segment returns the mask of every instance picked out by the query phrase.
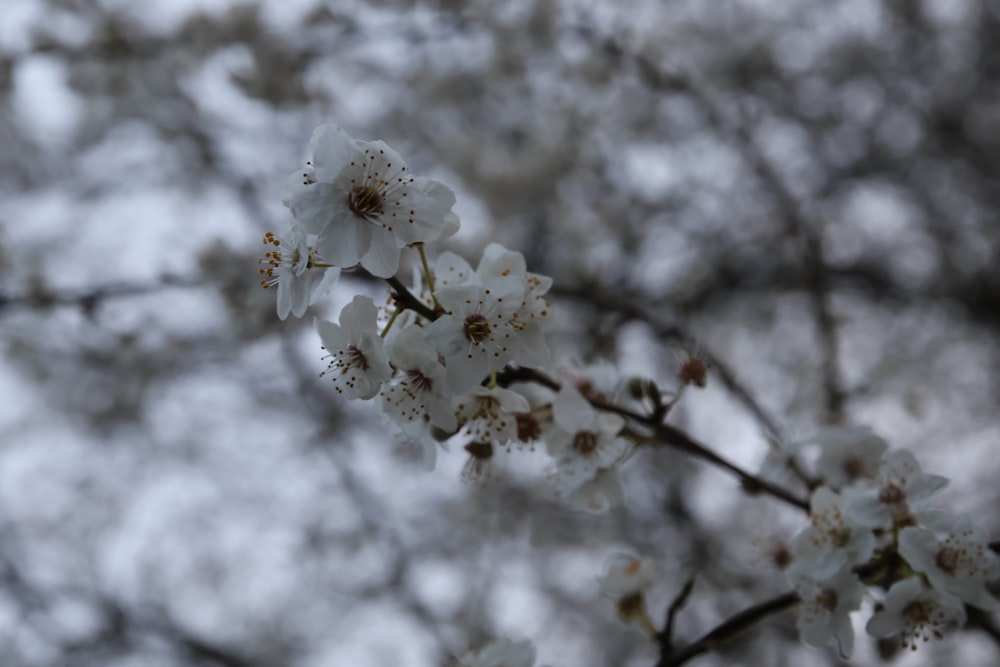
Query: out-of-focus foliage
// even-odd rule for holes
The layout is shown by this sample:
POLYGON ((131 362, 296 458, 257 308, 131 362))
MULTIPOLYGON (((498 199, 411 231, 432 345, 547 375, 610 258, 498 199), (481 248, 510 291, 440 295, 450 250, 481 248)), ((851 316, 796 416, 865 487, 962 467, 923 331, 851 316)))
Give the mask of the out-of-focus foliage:
MULTIPOLYGON (((426 2, 6 0, 0 6, 0 341, 0 661, 5 665, 399 665, 438 665, 497 634, 535 639, 542 663, 561 665, 655 665, 658 651, 638 630, 622 626, 595 583, 606 554, 625 549, 652 557, 663 575, 649 602, 658 621, 691 574, 697 584, 674 630, 680 644, 695 639, 734 612, 785 589, 762 553, 802 520, 769 498, 745 496, 731 479, 673 452, 642 452, 625 470, 627 506, 607 517, 573 513, 554 498, 537 454, 515 451, 485 490, 460 484, 458 451, 428 475, 420 469, 419 450, 361 407, 343 404, 318 377, 320 351, 309 321, 279 323, 271 294, 256 287, 255 261, 262 232, 288 224, 279 193, 318 122, 336 121, 358 137, 386 139, 418 170, 455 188, 464 229, 447 246, 469 257, 493 239, 526 253, 531 271, 553 276, 558 330, 552 342, 563 368, 601 358, 669 385, 679 342, 696 339, 716 363, 706 391, 687 395, 672 420, 751 469, 764 459, 769 441, 793 439, 830 422, 869 423, 893 445, 914 448, 926 468, 954 480, 945 500, 997 533, 998 325, 1000 314, 1000 6, 986 0, 903 2, 622 1, 426 2)), ((799 646, 791 613, 770 619, 703 664, 834 664, 834 654, 799 646)), ((1000 653, 989 619, 921 649, 907 664, 995 665, 1000 653)), ((880 650, 861 639, 856 662, 875 665, 880 650)), ((370 284, 349 275, 331 303, 370 284)))

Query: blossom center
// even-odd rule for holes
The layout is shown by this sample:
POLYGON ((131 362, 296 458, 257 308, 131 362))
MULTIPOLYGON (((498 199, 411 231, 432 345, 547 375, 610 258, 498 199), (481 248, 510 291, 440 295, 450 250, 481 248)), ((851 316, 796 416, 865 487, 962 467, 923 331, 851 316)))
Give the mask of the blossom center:
POLYGON ((954 574, 956 571, 961 560, 961 555, 958 549, 947 547, 942 547, 937 554, 935 558, 935 563, 940 569, 948 574, 954 574))
POLYGON ((528 442, 540 439, 542 434, 541 425, 536 417, 530 412, 524 412, 522 413, 514 413, 517 425, 518 439, 523 442, 528 442))
POLYGON ((838 595, 835 589, 827 587, 823 589, 816 598, 815 602, 820 607, 832 611, 836 610, 838 602, 838 595))
POLYGON ((427 377, 420 371, 416 369, 407 370, 407 376, 410 380, 410 384, 416 389, 422 392, 430 392, 433 387, 433 383, 432 379, 427 377))
POLYGON ((864 463, 860 458, 855 456, 846 458, 843 462, 842 469, 847 478, 851 480, 857 479, 863 476, 865 471, 864 463))
POLYGON ((383 194, 375 187, 371 185, 361 185, 354 187, 348 197, 348 206, 350 211, 357 217, 367 220, 371 220, 380 215, 384 212, 384 201, 383 194))
POLYGON ((466 318, 464 326, 464 334, 467 340, 475 344, 480 344, 488 338, 491 332, 491 327, 486 317, 480 314, 472 314, 466 318))
POLYGON ((364 371, 369 370, 369 364, 367 359, 363 352, 354 345, 349 345, 345 355, 348 361, 344 369, 346 373, 347 368, 356 367, 364 371))
POLYGON ((884 504, 895 504, 903 502, 906 498, 905 491, 897 485, 893 483, 889 483, 882 487, 879 496, 879 501, 884 504))
POLYGON ((592 453, 597 448, 598 442, 598 437, 595 433, 587 431, 581 431, 575 435, 572 443, 572 447, 581 454, 588 455, 592 453))

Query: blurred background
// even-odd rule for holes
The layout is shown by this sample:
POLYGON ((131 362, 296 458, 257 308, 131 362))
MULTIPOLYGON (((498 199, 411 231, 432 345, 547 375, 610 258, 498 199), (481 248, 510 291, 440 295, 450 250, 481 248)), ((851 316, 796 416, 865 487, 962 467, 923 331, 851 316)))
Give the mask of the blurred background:
MULTIPOLYGON (((679 642, 692 641, 735 612, 787 590, 766 551, 801 525, 803 517, 765 496, 748 497, 731 477, 674 451, 643 451, 625 467, 626 506, 603 516, 571 511, 554 495, 543 451, 506 454, 483 489, 459 481, 465 452, 444 453, 431 474, 421 469, 419 450, 367 405, 342 402, 317 375, 326 365, 310 320, 278 322, 273 292, 259 289, 256 264, 264 231, 288 228, 280 197, 283 179, 303 162, 313 127, 334 121, 358 138, 387 140, 415 170, 455 189, 464 228, 444 246, 472 261, 494 239, 526 254, 530 270, 554 277, 553 373, 607 358, 624 373, 650 376, 669 389, 679 354, 694 340, 714 362, 707 389, 687 394, 670 419, 709 446, 752 471, 766 463, 770 443, 795 441, 828 424, 869 424, 894 446, 914 449, 925 469, 953 479, 941 502, 998 534, 998 405, 1000 297, 1000 6, 987 0, 913 1, 619 0, 368 2, 304 0, 4 0, 0 7, 0 659, 4 666, 436 667, 495 636, 532 639, 550 666, 654 666, 658 652, 638 629, 621 624, 595 582, 607 555, 624 550, 653 559, 662 578, 648 600, 657 620, 692 574, 696 589, 676 625, 679 642)), ((793 611, 775 615, 697 665, 836 665, 836 652, 800 646, 793 611)), ((855 663, 997 665, 1000 634, 989 618, 905 656, 864 636, 861 613, 855 663)), ((379 284, 348 274, 314 314, 331 319, 358 290, 382 299, 379 284)))

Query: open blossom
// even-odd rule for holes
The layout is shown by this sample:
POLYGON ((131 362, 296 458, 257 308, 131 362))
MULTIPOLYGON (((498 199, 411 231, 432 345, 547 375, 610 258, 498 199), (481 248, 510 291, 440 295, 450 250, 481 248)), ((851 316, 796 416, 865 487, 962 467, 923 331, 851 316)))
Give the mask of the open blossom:
POLYGON ((612 467, 598 470, 593 478, 565 494, 565 501, 574 509, 600 513, 620 507, 624 504, 624 492, 619 474, 618 465, 612 467))
POLYGON ((398 268, 401 248, 409 244, 437 240, 455 231, 459 221, 451 209, 455 201, 454 193, 440 182, 412 177, 399 154, 383 142, 355 140, 337 126, 327 124, 316 128, 311 141, 312 158, 307 166, 289 176, 283 201, 307 232, 317 235, 320 254, 334 266, 349 267, 359 263, 377 277, 391 277, 398 268))
POLYGON ((497 243, 491 243, 484 249, 482 258, 475 272, 480 281, 486 282, 492 279, 511 276, 516 277, 524 286, 523 296, 520 306, 515 310, 512 325, 520 331, 521 346, 517 362, 527 366, 540 366, 548 362, 549 352, 543 336, 543 323, 549 315, 550 305, 544 297, 551 287, 553 281, 550 277, 528 272, 525 259, 522 253, 512 251, 497 243))
POLYGON ((817 462, 817 472, 827 485, 835 489, 843 487, 861 479, 870 479, 876 476, 882 457, 888 449, 888 443, 867 427, 830 427, 821 430, 806 441, 819 445, 820 453, 817 462))
POLYGON ((415 424, 421 432, 429 423, 447 431, 454 430, 456 426, 455 416, 451 409, 449 389, 444 368, 439 362, 437 354, 424 337, 423 329, 416 326, 407 326, 388 344, 389 361, 396 370, 396 376, 391 384, 386 385, 381 393, 383 410, 406 430, 415 424))
POLYGON ((942 476, 924 474, 913 454, 906 450, 896 450, 884 457, 874 480, 864 480, 844 492, 850 495, 849 507, 852 518, 859 523, 874 528, 887 528, 914 523, 914 513, 920 511, 932 496, 947 485, 948 480, 942 476))
POLYGON ((341 311, 339 326, 330 322, 317 320, 316 327, 324 347, 328 351, 329 365, 323 375, 331 378, 337 390, 350 399, 369 399, 376 395, 384 382, 388 381, 392 373, 382 339, 377 332, 377 310, 371 299, 358 295, 341 311))
POLYGON ((883 607, 875 613, 866 626, 868 633, 875 637, 882 638, 901 634, 903 648, 916 649, 918 640, 926 642, 933 638, 939 639, 943 638, 942 629, 951 623, 962 624, 967 620, 963 604, 958 598, 937 591, 924 585, 919 577, 912 577, 895 583, 889 590, 885 598, 883 607))
POLYGON ((268 231, 262 241, 268 248, 258 262, 262 288, 277 287, 277 314, 283 321, 290 314, 301 318, 308 306, 325 293, 338 279, 340 270, 325 264, 313 248, 308 246, 305 233, 300 226, 294 224, 284 238, 268 231))
POLYGON ((542 324, 548 313, 548 305, 542 296, 551 284, 550 279, 525 272, 523 255, 508 250, 497 244, 491 244, 485 251, 479 268, 474 272, 465 261, 449 253, 442 254, 435 266, 436 296, 445 313, 428 327, 428 338, 445 359, 449 378, 457 391, 463 391, 480 382, 492 370, 498 369, 511 362, 529 366, 539 366, 548 361, 549 353, 544 337, 542 324))
POLYGON ((618 599, 647 592, 656 583, 657 577, 656 573, 650 562, 644 559, 640 559, 629 554, 619 552, 609 556, 605 563, 604 573, 598 580, 602 593, 608 597, 618 599))
POLYGON ((793 560, 787 572, 790 579, 805 575, 820 579, 829 578, 845 567, 861 564, 869 560, 874 552, 875 538, 872 530, 852 521, 846 513, 845 500, 838 494, 826 487, 819 487, 811 498, 810 524, 795 535, 790 545, 793 560))
POLYGON ((553 415, 554 425, 546 435, 548 453, 557 460, 560 484, 567 493, 572 493, 588 482, 593 481, 600 471, 614 468, 628 452, 629 444, 623 439, 618 437, 625 423, 621 415, 596 411, 576 389, 565 384, 553 400, 553 415))
POLYGON ((530 406, 526 398, 513 391, 497 387, 493 388, 478 387, 456 398, 454 408, 458 426, 465 429, 475 441, 483 443, 495 443, 499 445, 505 445, 509 442, 518 438, 518 422, 516 414, 528 411, 530 406))
POLYGON ((1000 563, 997 556, 989 548, 987 535, 982 528, 974 524, 966 517, 961 517, 944 540, 940 540, 933 531, 922 527, 906 527, 899 533, 899 553, 913 569, 924 574, 936 591, 957 596, 965 602, 984 609, 996 609, 997 601, 987 590, 987 583, 1000 577, 1000 563))
POLYGON ((822 579, 806 576, 800 577, 795 584, 796 592, 800 598, 798 626, 803 641, 812 646, 823 647, 832 639, 836 640, 841 657, 847 659, 853 654, 854 634, 850 618, 850 612, 860 607, 865 591, 865 587, 849 566, 829 577, 822 579))

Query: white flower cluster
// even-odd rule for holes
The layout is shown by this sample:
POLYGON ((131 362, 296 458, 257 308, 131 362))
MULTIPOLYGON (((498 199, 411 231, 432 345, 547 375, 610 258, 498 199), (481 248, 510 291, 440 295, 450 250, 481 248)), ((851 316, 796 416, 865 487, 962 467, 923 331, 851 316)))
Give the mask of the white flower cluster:
MULTIPOLYGON (((421 443, 425 468, 434 469, 438 448, 460 439, 469 457, 462 477, 479 483, 489 477, 495 454, 543 441, 555 468, 554 477, 564 497, 577 507, 601 511, 620 505, 624 495, 618 471, 645 436, 627 429, 623 415, 651 424, 662 420, 688 386, 705 386, 707 361, 688 354, 678 373, 679 386, 668 401, 651 381, 622 382, 605 367, 594 367, 557 383, 543 372, 551 358, 546 339, 551 279, 528 271, 524 256, 495 243, 488 245, 475 268, 452 252, 442 252, 433 263, 426 258, 425 245, 451 236, 459 227, 453 191, 437 181, 412 176, 402 158, 384 142, 355 140, 338 127, 324 124, 312 134, 312 160, 288 179, 284 200, 294 219, 282 238, 268 231, 260 264, 261 285, 276 288, 278 317, 302 316, 346 270, 359 269, 386 280, 392 292, 383 309, 367 296, 356 296, 341 309, 338 322, 316 321, 328 368, 322 373, 347 400, 370 400, 408 436, 421 443), (414 249, 422 269, 408 289, 396 276, 405 249, 414 249), (612 402, 625 394, 650 409, 645 418, 612 402)), ((805 642, 819 647, 835 639, 843 656, 852 654, 854 638, 850 617, 872 586, 886 591, 866 629, 877 638, 900 634, 906 647, 939 635, 942 626, 965 621, 965 604, 992 609, 996 603, 985 587, 1000 569, 985 532, 966 517, 952 519, 930 507, 930 500, 946 483, 945 478, 924 474, 910 452, 894 451, 870 430, 841 428, 824 430, 803 444, 819 447, 814 479, 796 470, 812 487, 810 523, 791 539, 785 572, 800 601, 799 629, 805 642)), ((645 611, 643 592, 655 579, 646 562, 618 553, 609 564, 602 585, 623 616, 657 632, 645 611)), ((465 665, 530 665, 535 659, 531 645, 503 640, 468 657, 465 665)))
POLYGON ((965 603, 985 609, 996 609, 997 601, 987 592, 987 583, 1000 575, 1000 559, 989 549, 987 533, 965 517, 953 518, 931 506, 932 497, 948 483, 944 477, 923 473, 913 454, 905 450, 888 451, 887 443, 869 430, 840 428, 823 430, 813 441, 821 450, 816 469, 826 482, 812 492, 809 524, 798 532, 789 545, 791 560, 784 572, 800 598, 799 629, 804 642, 820 647, 835 639, 842 657, 850 657, 855 639, 849 614, 860 607, 869 585, 887 591, 868 622, 866 631, 877 638, 901 635, 903 647, 917 648, 918 642, 940 637, 943 626, 965 623, 965 603))
MULTIPOLYGON (((558 487, 573 504, 599 510, 620 505, 623 494, 616 470, 632 449, 620 435, 625 423, 619 415, 597 411, 572 383, 541 398, 498 384, 496 375, 509 367, 541 369, 550 361, 546 330, 550 307, 545 298, 552 279, 528 271, 523 255, 495 243, 487 246, 476 268, 449 251, 428 262, 424 245, 455 234, 460 222, 451 209, 456 200, 451 190, 437 181, 412 176, 402 158, 382 141, 358 141, 333 125, 323 125, 314 132, 311 144, 312 160, 289 177, 283 201, 292 213, 291 230, 281 238, 269 231, 264 240, 268 250, 260 261, 263 286, 277 288, 278 317, 300 316, 330 288, 342 271, 357 267, 388 281, 393 292, 389 307, 381 310, 369 297, 357 296, 341 310, 338 322, 316 321, 328 365, 323 374, 347 400, 375 400, 382 412, 422 446, 425 468, 434 469, 438 448, 460 438, 470 457, 463 476, 470 481, 484 481, 490 474, 494 454, 543 440, 555 462, 558 487), (409 289, 395 278, 405 248, 416 248, 424 270, 409 289)), ((584 378, 581 387, 597 381, 584 378)))

